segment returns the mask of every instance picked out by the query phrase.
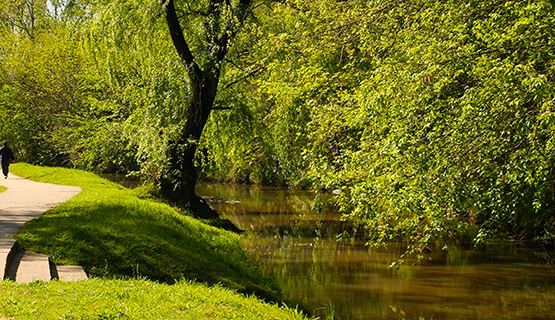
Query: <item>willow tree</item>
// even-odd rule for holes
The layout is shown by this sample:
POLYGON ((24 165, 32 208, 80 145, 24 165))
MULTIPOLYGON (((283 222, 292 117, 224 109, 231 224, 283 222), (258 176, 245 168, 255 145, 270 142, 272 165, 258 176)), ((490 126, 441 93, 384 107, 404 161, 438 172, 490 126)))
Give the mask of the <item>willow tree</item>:
POLYGON ((189 205, 198 216, 211 217, 218 216, 195 194, 195 187, 197 180, 197 174, 194 162, 195 153, 205 125, 214 106, 223 64, 229 51, 231 42, 241 28, 253 7, 253 0, 231 0, 179 1, 169 0, 164 3, 166 21, 173 44, 181 61, 187 68, 188 76, 191 86, 190 90, 189 105, 185 112, 181 128, 176 136, 168 142, 167 155, 168 165, 159 178, 162 191, 165 197, 179 205, 189 205))

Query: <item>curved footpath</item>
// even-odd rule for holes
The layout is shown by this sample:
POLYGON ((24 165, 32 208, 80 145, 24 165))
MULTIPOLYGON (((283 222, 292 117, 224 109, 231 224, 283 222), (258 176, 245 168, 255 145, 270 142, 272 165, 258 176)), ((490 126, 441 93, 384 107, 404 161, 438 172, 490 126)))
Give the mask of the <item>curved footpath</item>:
MULTIPOLYGON (((25 223, 57 205, 70 199, 81 191, 80 187, 66 186, 35 182, 10 174, 7 180, 0 178, 0 185, 7 187, 7 191, 0 193, 0 273, 3 278, 8 277, 14 279, 18 282, 28 282, 39 279, 48 281, 52 276, 58 279, 58 271, 49 269, 48 257, 31 253, 18 253, 15 244, 14 235, 25 223), (47 274, 47 280, 41 274, 47 274), (47 267, 44 266, 45 260, 47 267)), ((73 270, 82 273, 77 266, 59 270, 61 274, 73 270)), ((67 274, 67 279, 73 278, 72 274, 67 274)))

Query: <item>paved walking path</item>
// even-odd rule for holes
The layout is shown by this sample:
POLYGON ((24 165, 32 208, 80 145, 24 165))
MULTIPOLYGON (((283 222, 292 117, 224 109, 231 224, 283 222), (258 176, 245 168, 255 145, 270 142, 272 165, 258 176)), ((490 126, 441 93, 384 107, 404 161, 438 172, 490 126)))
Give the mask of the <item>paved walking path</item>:
POLYGON ((7 187, 7 191, 0 193, 0 275, 3 277, 6 270, 6 262, 15 244, 14 235, 25 223, 57 205, 68 200, 80 192, 82 188, 70 186, 64 186, 35 182, 10 174, 7 180, 0 176, 0 185, 7 187))

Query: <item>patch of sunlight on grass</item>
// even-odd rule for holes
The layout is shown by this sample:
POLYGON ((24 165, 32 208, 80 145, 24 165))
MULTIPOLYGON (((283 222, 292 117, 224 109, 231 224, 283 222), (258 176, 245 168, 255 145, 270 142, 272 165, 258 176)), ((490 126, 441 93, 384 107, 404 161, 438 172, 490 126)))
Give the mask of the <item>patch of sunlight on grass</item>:
POLYGON ((161 284, 142 279, 124 280, 90 279, 92 280, 70 283, 55 281, 46 283, 22 285, 7 281, 0 283, 0 314, 19 319, 113 319, 117 318, 136 319, 274 319, 295 320, 307 319, 297 310, 266 303, 252 296, 247 297, 220 286, 209 286, 189 281, 180 281, 173 285, 161 284))

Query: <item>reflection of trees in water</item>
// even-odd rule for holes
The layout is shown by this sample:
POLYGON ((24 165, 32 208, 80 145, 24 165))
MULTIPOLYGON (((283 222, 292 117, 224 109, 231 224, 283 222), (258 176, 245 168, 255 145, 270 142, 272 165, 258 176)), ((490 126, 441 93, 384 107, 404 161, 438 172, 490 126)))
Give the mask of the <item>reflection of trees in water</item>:
POLYGON ((323 315, 326 305, 333 303, 338 315, 350 315, 348 319, 380 319, 383 312, 389 312, 388 306, 393 303, 392 295, 384 295, 382 287, 395 277, 388 264, 399 256, 400 250, 377 250, 369 251, 362 241, 353 240, 339 242, 334 239, 312 239, 292 237, 256 239, 251 245, 267 243, 267 248, 262 245, 255 248, 260 255, 261 259, 268 271, 275 275, 284 288, 286 294, 303 303, 314 307, 316 316, 323 315), (299 243, 305 243, 313 240, 314 246, 298 246, 299 243))
POLYGON ((278 218, 265 216, 256 217, 248 216, 243 216, 240 218, 235 218, 234 221, 240 220, 239 227, 255 236, 276 236, 283 237, 287 236, 300 237, 335 237, 341 231, 347 229, 347 226, 337 220, 288 219, 285 217, 278 218))
POLYGON ((273 213, 277 212, 288 213, 305 213, 310 212, 310 206, 315 197, 311 192, 299 190, 291 190, 283 188, 268 187, 227 184, 206 184, 199 184, 198 192, 204 195, 226 200, 239 201, 237 206, 224 208, 228 211, 239 213, 258 212, 264 212, 273 213))
POLYGON ((277 278, 285 294, 312 309, 315 315, 325 318, 325 312, 332 303, 337 318, 354 319, 398 319, 403 312, 407 318, 466 319, 476 318, 493 319, 549 318, 555 309, 555 281, 552 268, 547 268, 536 260, 532 252, 513 252, 505 254, 493 254, 461 248, 435 248, 425 257, 432 258, 419 261, 407 258, 399 268, 389 268, 391 262, 397 260, 406 248, 406 244, 389 244, 387 249, 369 249, 361 239, 347 238, 343 241, 337 241, 336 235, 343 230, 350 230, 350 226, 339 222, 339 214, 325 210, 320 214, 309 210, 315 195, 305 191, 230 185, 202 185, 199 194, 221 199, 210 204, 247 232, 244 240, 248 247, 258 255, 264 267, 277 278))
MULTIPOLYGON (((198 192, 205 196, 209 196, 226 200, 238 201, 242 204, 234 210, 241 210, 245 212, 255 211, 274 212, 301 213, 306 213, 311 211, 311 207, 317 194, 311 191, 276 187, 270 187, 250 185, 225 184, 215 183, 199 183, 198 192)), ((322 196, 324 203, 331 203, 331 196, 326 195, 322 196)), ((334 212, 334 208, 330 205, 325 207, 324 212, 334 212)))
POLYGON ((397 269, 389 269, 390 262, 398 258, 405 248, 404 244, 391 244, 388 250, 369 249, 360 241, 352 240, 343 243, 330 239, 312 239, 293 237, 251 239, 250 245, 258 253, 266 269, 277 277, 286 294, 311 307, 322 312, 329 303, 333 303, 337 316, 352 319, 395 319, 401 309, 410 320, 417 317, 444 319, 472 319, 478 314, 485 319, 519 319, 528 315, 546 319, 547 310, 555 311, 555 284, 551 276, 552 272, 543 265, 522 263, 528 260, 526 255, 514 254, 508 261, 506 256, 468 250, 457 250, 460 265, 449 265, 446 252, 434 252, 431 263, 413 265, 415 260, 407 261, 397 269), (297 246, 308 241, 314 241, 314 246, 297 246))
POLYGON ((329 210, 317 213, 310 209, 316 195, 308 191, 268 187, 220 184, 201 184, 197 192, 206 198, 211 205, 227 219, 231 220, 240 228, 249 232, 260 235, 326 237, 335 237, 338 233, 348 230, 348 225, 339 221, 340 215, 329 210))

